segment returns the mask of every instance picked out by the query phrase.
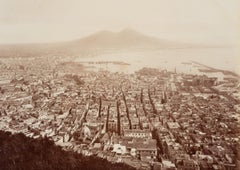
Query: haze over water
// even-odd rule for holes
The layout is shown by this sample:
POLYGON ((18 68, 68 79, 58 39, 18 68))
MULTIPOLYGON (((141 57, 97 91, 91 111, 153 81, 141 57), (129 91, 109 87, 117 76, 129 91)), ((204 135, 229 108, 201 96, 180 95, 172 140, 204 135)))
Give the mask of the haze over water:
POLYGON ((232 71, 236 73, 240 73, 237 66, 238 59, 237 54, 235 48, 201 48, 203 49, 197 48, 199 49, 164 49, 152 51, 137 52, 121 53, 100 55, 95 57, 89 58, 82 58, 80 57, 75 60, 79 62, 92 61, 120 61, 125 62, 131 65, 118 65, 114 64, 102 65, 95 65, 95 70, 106 69, 110 71, 119 72, 132 73, 144 67, 151 67, 163 69, 166 69, 170 71, 174 71, 176 67, 177 72, 180 72, 192 74, 202 74, 197 69, 192 66, 184 64, 183 62, 189 62, 193 61, 198 62, 207 66, 219 69, 232 71))

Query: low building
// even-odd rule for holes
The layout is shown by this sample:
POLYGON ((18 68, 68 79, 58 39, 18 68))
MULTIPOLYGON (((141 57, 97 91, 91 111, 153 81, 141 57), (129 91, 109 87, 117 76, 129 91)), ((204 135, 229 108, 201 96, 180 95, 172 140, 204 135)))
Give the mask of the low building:
POLYGON ((143 138, 152 139, 152 134, 150 130, 142 130, 136 129, 132 129, 130 130, 124 130, 124 136, 127 137, 139 138, 143 138))

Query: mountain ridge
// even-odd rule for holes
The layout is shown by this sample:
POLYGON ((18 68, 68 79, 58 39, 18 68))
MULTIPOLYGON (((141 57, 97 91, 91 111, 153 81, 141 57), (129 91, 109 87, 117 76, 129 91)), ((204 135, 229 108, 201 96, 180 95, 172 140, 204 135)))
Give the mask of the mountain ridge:
POLYGON ((87 53, 94 53, 97 49, 98 53, 105 53, 110 50, 119 51, 136 51, 140 49, 148 50, 159 49, 189 48, 210 47, 206 45, 200 45, 184 43, 176 42, 149 36, 130 28, 126 28, 118 32, 114 32, 106 30, 99 31, 93 34, 91 34, 85 37, 69 41, 53 43, 40 43, 20 44, 4 45, 0 45, 0 57, 12 57, 16 56, 21 57, 33 56, 54 55, 64 56, 68 55, 83 55, 87 53))
POLYGON ((80 39, 74 40, 72 42, 82 46, 87 47, 109 48, 127 48, 131 47, 139 48, 139 47, 143 48, 156 47, 161 45, 162 46, 163 46, 167 44, 171 45, 165 40, 163 40, 145 35, 135 30, 131 29, 124 29, 118 32, 115 32, 104 30, 80 39))

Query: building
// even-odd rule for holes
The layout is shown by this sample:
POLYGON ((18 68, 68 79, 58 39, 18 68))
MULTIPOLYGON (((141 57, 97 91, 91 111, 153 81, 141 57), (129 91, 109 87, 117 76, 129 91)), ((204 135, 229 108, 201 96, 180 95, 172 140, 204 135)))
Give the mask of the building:
POLYGON ((126 137, 141 138, 152 139, 152 134, 150 130, 146 130, 134 129, 129 130, 131 129, 127 130, 124 130, 123 135, 126 137))

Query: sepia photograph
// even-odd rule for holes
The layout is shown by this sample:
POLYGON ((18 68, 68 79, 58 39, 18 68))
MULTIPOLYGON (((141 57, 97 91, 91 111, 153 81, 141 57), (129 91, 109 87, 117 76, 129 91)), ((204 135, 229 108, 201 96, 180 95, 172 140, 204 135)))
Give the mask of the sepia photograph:
POLYGON ((0 0, 0 170, 240 170, 240 0, 234 0, 0 0))

